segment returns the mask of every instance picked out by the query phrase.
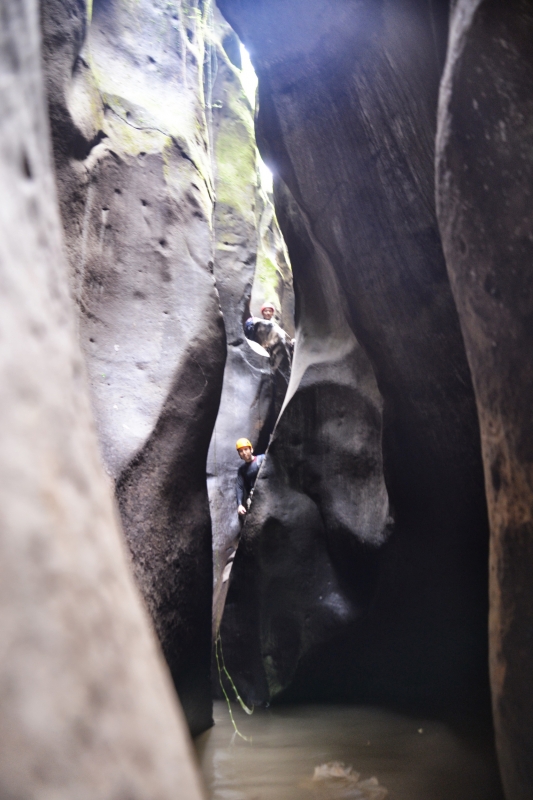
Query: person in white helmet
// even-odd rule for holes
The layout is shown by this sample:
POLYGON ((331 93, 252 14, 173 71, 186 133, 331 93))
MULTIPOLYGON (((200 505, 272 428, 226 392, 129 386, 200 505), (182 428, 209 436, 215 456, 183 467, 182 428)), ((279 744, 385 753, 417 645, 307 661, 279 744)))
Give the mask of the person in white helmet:
POLYGON ((276 308, 272 302, 268 301, 263 304, 261 308, 261 312, 263 319, 268 321, 272 320, 276 312, 276 308))
POLYGON ((255 339, 254 332, 255 326, 257 322, 267 321, 273 325, 276 325, 274 317, 276 312, 275 304, 267 300, 261 307, 261 312, 262 318, 257 318, 252 316, 247 319, 244 325, 245 334, 248 338, 255 339))

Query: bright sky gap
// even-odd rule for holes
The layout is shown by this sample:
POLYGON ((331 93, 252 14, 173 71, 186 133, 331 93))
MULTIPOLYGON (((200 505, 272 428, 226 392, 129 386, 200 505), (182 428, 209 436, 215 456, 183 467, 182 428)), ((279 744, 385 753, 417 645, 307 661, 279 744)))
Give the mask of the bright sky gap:
MULTIPOLYGON (((249 55, 243 44, 241 42, 240 47, 242 67, 241 75, 241 79, 245 93, 249 100, 253 108, 255 108, 256 100, 256 93, 258 84, 258 80, 249 55)), ((266 192, 271 193, 273 190, 273 177, 270 170, 259 156, 259 170, 262 187, 266 192)))

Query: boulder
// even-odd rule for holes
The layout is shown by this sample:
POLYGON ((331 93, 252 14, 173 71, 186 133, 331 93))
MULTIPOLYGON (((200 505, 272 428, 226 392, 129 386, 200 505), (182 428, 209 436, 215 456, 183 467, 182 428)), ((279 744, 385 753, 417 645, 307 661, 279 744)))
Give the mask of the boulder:
POLYGON ((449 273, 458 309, 476 394, 479 417, 491 532, 490 583, 490 664, 497 746, 505 791, 509 800, 525 800, 533 795, 533 699, 529 682, 533 666, 533 595, 531 589, 533 578, 533 428, 531 415, 533 332, 533 293, 531 276, 533 245, 531 132, 533 125, 533 8, 521 2, 498 3, 461 0, 453 8, 447 64, 441 87, 437 149, 439 219, 449 273))
POLYGON ((0 693, 2 697, 0 771, 0 795, 5 798, 54 798, 61 800, 175 799, 177 785, 183 798, 201 800, 203 794, 181 710, 140 596, 134 585, 115 510, 110 483, 101 466, 62 245, 60 223, 52 167, 40 49, 38 10, 35 0, 2 0, 0 35, 0 299, 0 693))
POLYGON ((48 0, 42 4, 43 47, 57 180, 74 296, 79 309, 79 332, 86 359, 101 449, 108 473, 114 479, 125 533, 132 555, 135 575, 153 619, 192 731, 196 733, 211 725, 210 662, 212 584, 211 531, 205 474, 206 457, 220 399, 226 350, 224 329, 213 273, 213 150, 204 98, 204 62, 211 63, 205 30, 212 24, 208 5, 202 10, 193 3, 141 0, 133 9, 119 1, 48 0))

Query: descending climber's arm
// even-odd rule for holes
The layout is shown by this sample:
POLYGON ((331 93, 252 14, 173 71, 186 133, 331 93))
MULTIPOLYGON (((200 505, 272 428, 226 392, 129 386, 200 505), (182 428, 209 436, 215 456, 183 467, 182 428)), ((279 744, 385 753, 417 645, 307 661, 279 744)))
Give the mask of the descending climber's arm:
POLYGON ((236 494, 238 510, 239 515, 243 515, 246 514, 246 509, 244 506, 245 486, 244 481, 244 477, 239 469, 237 476, 236 490, 236 494))

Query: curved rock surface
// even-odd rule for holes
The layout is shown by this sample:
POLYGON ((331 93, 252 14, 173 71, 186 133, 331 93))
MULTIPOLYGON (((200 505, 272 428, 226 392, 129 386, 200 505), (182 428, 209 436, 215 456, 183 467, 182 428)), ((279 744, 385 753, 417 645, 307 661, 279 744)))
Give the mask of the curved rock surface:
POLYGON ((491 674, 496 737, 505 791, 510 800, 525 800, 533 795, 533 700, 530 677, 533 669, 533 595, 531 590, 533 562, 533 431, 531 415, 533 332, 533 294, 531 277, 533 244, 531 132, 533 128, 533 10, 530 3, 510 2, 504 5, 463 0, 456 4, 452 18, 448 59, 441 91, 438 145, 438 210, 447 263, 461 321, 478 404, 491 532, 490 615, 491 674))
POLYGON ((115 512, 111 488, 101 467, 67 277, 52 169, 41 66, 37 4, 31 0, 2 0, 0 35, 0 321, 0 693, 2 697, 0 771, 0 795, 5 798, 54 798, 61 800, 175 799, 177 785, 184 800, 200 800, 203 795, 182 714, 141 600, 133 582, 115 512))
POLYGON ((214 570, 213 628, 217 631, 224 604, 228 576, 240 532, 240 525, 236 510, 235 487, 237 469, 240 464, 235 448, 236 439, 249 436, 259 453, 266 448, 287 389, 290 364, 281 365, 260 348, 254 350, 244 335, 243 323, 250 315, 252 285, 257 299, 251 302, 259 305, 268 297, 274 297, 285 319, 293 306, 292 282, 281 235, 274 216, 273 206, 262 186, 258 166, 252 107, 242 85, 239 39, 216 10, 215 23, 211 39, 214 81, 212 88, 212 124, 215 159, 215 183, 217 200, 215 214, 215 273, 227 337, 227 357, 220 407, 208 457, 207 474, 213 530, 214 570))
MULTIPOLYGON (((384 482, 381 449, 381 422, 382 402, 370 363, 346 322, 336 277, 323 251, 315 249, 297 207, 286 189, 277 185, 276 204, 291 259, 297 303, 297 344, 288 394, 257 481, 251 513, 244 526, 221 630, 226 664, 250 704, 268 703, 290 685, 303 658, 324 661, 324 652, 337 636, 354 635, 354 628, 376 594, 376 555, 390 533, 389 503, 384 482)), ((314 686, 303 690, 309 699, 342 697, 347 688, 337 680, 335 685, 314 686)), ((337 666, 340 673, 347 668, 345 658, 337 666)))
MULTIPOLYGON (((311 659, 293 679, 293 693, 318 691, 334 676, 368 698, 461 712, 473 707, 486 709, 488 697, 486 620, 488 533, 477 415, 470 375, 439 236, 434 202, 434 144, 438 90, 446 46, 447 4, 410 1, 372 3, 284 0, 220 0, 220 8, 246 44, 259 76, 258 139, 264 157, 288 187, 302 213, 311 238, 335 270, 349 324, 371 361, 384 402, 383 443, 385 473, 396 526, 383 550, 378 577, 379 591, 369 611, 365 638, 329 647, 326 660, 311 659), (345 663, 340 675, 335 665, 345 663)), ((288 570, 279 580, 276 591, 290 604, 292 576, 288 570)), ((246 642, 239 649, 244 664, 246 642)))
POLYGON ((276 218, 271 187, 266 186, 257 199, 259 244, 258 256, 250 301, 250 310, 254 316, 261 317, 261 307, 265 300, 276 303, 275 319, 290 337, 294 337, 294 318, 295 314, 293 280, 292 270, 289 261, 285 243, 276 218))
POLYGON ((211 724, 210 649, 212 573, 211 532, 205 475, 206 457, 219 403, 225 357, 225 335, 213 274, 213 156, 203 91, 209 92, 210 51, 205 48, 206 30, 210 23, 210 4, 142 0, 133 8, 119 1, 47 0, 42 7, 46 72, 57 178, 74 294, 80 309, 80 335, 87 361, 100 442, 107 469, 116 482, 121 515, 138 582, 151 614, 193 733, 211 724))
POLYGON ((268 415, 264 418, 258 441, 260 450, 265 450, 269 443, 270 439, 284 402, 289 384, 292 365, 293 349, 293 341, 284 329, 274 321, 251 317, 252 322, 248 322, 249 328, 245 332, 248 339, 257 344, 268 354, 270 367, 271 389, 271 401, 268 415))

